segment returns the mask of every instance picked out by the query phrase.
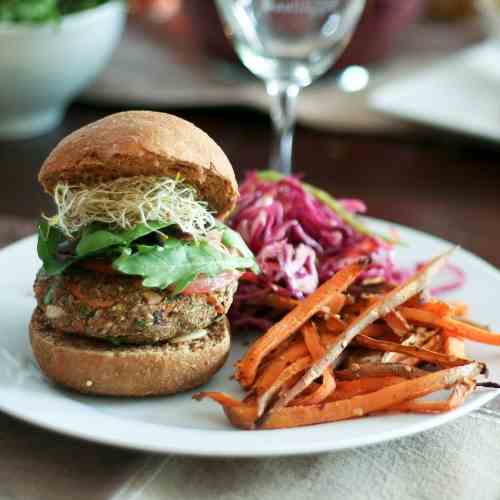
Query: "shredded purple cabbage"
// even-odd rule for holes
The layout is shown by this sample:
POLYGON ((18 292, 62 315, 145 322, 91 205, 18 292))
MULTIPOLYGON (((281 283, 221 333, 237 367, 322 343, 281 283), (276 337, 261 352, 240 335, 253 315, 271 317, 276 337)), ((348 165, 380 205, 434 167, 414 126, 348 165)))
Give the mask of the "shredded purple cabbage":
MULTIPOLYGON (((379 238, 364 235, 345 223, 334 211, 306 191, 297 177, 286 177, 277 182, 260 180, 255 172, 250 172, 240 186, 241 197, 230 223, 231 227, 240 233, 247 244, 256 256, 261 272, 253 282, 241 281, 230 315, 233 326, 262 329, 270 326, 272 318, 264 317, 258 309, 247 306, 270 291, 299 299, 315 291, 317 287, 350 262, 361 257, 370 257, 372 262, 360 278, 361 283, 366 280, 379 280, 391 284, 398 284, 409 275, 409 271, 398 269, 394 259, 394 246, 379 238)), ((340 200, 346 210, 354 214, 367 212, 363 201, 353 199, 340 200)), ((441 291, 457 287, 452 282, 441 287, 441 291)))

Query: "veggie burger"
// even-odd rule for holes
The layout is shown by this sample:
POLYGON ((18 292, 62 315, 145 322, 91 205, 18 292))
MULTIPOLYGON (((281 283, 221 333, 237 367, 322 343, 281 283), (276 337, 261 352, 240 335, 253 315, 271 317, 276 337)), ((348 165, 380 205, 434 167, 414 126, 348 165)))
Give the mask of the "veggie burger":
POLYGON ((37 304, 30 325, 31 345, 41 370, 55 382, 84 393, 124 396, 136 396, 175 393, 204 384, 223 364, 230 348, 229 326, 225 315, 230 307, 240 274, 248 269, 257 271, 255 259, 239 235, 221 222, 235 206, 238 190, 233 170, 225 154, 209 136, 189 122, 168 114, 144 111, 134 111, 115 114, 77 130, 58 144, 40 169, 39 181, 55 201, 57 211, 53 217, 44 217, 39 227, 38 254, 43 263, 34 285, 37 304))

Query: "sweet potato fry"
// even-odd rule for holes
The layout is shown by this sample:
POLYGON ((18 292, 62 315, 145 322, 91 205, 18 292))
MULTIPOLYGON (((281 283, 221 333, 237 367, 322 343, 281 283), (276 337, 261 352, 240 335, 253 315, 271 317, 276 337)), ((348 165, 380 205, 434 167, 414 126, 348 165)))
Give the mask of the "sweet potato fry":
MULTIPOLYGON (((484 365, 475 362, 462 366, 443 370, 410 380, 386 387, 368 394, 356 396, 351 399, 308 406, 295 406, 276 409, 265 416, 258 424, 262 428, 268 429, 285 428, 343 420, 362 416, 392 407, 405 401, 419 398, 436 391, 450 387, 455 384, 475 377, 483 371, 484 365)), ((238 407, 228 408, 231 414, 234 410, 238 411, 238 407)))
MULTIPOLYGON (((259 375, 252 388, 252 390, 257 396, 261 394, 268 389, 279 376, 283 371, 286 367, 288 363, 283 357, 279 357, 269 362, 269 364, 263 368, 262 372, 259 375)), ((304 351, 304 356, 306 353, 304 351)))
POLYGON ((346 322, 345 322, 337 315, 332 315, 326 320, 325 324, 327 329, 332 333, 334 333, 339 334, 343 332, 347 326, 346 322))
POLYGON ((254 401, 239 402, 232 397, 222 393, 209 392, 196 394, 194 398, 200 400, 207 397, 222 405, 227 416, 234 426, 246 429, 255 429, 256 421, 264 429, 286 428, 349 419, 396 407, 403 402, 413 400, 439 390, 451 387, 466 380, 472 380, 486 369, 482 363, 473 362, 468 365, 443 370, 425 375, 421 377, 387 386, 367 394, 356 396, 351 399, 331 402, 324 402, 316 405, 284 407, 268 414, 259 423, 257 419, 257 409, 254 401))
POLYGON ((268 365, 263 368, 252 388, 257 395, 259 395, 270 387, 284 369, 290 364, 298 360, 298 359, 308 355, 308 351, 307 347, 302 339, 296 339, 287 348, 287 349, 270 360, 268 365))
POLYGON ((333 315, 337 312, 331 303, 336 299, 339 307, 343 306, 345 300, 341 293, 353 282, 366 266, 368 262, 364 259, 345 267, 322 285, 313 293, 301 302, 281 320, 275 324, 262 336, 253 343, 243 358, 238 362, 236 370, 236 378, 244 388, 249 388, 253 384, 258 368, 264 357, 295 332, 312 317, 327 305, 333 315))
POLYGON ((412 308, 404 306, 397 309, 405 319, 410 322, 414 322, 420 324, 429 325, 435 327, 440 327, 439 323, 440 317, 434 313, 434 312, 419 308, 412 308))
POLYGON ((372 338, 362 335, 358 335, 355 341, 357 345, 370 348, 375 350, 387 352, 395 352, 405 354, 431 363, 435 363, 444 367, 452 367, 464 365, 471 363, 471 360, 464 359, 424 349, 420 347, 404 345, 372 338))
MULTIPOLYGON (((416 333, 411 335, 402 341, 400 345, 407 346, 412 346, 421 347, 431 338, 437 334, 437 330, 427 330, 425 331, 416 333)), ((382 359, 382 362, 387 363, 391 363, 406 362, 410 359, 407 355, 393 352, 385 352, 382 359)))
POLYGON ((447 335, 455 336, 482 343, 494 345, 500 345, 500 333, 492 332, 455 319, 447 318, 443 318, 440 322, 441 327, 445 330, 447 335))
POLYGON ((257 401, 257 407, 260 412, 260 408, 265 408, 268 403, 280 390, 292 377, 302 372, 311 364, 312 360, 310 356, 304 356, 286 367, 268 389, 258 396, 257 401))
POLYGON ((305 324, 302 328, 302 332, 305 344, 313 360, 319 359, 324 354, 325 350, 324 346, 321 343, 320 338, 318 334, 316 326, 311 322, 305 324))
POLYGON ((465 343, 463 339, 458 337, 446 336, 444 342, 444 349, 447 354, 453 356, 464 358, 466 354, 465 353, 465 343))
MULTIPOLYGON (((417 293, 424 289, 431 277, 435 275, 446 263, 454 248, 431 260, 407 281, 381 297, 364 311, 339 337, 337 341, 320 360, 316 361, 307 371, 300 381, 290 390, 281 396, 274 406, 274 410, 284 407, 325 371, 354 338, 364 330, 368 325, 372 324, 379 318, 384 317, 417 293)), ((262 414, 263 408, 262 405, 259 409, 259 418, 262 414)))
POLYGON ((308 395, 305 395, 297 399, 292 402, 293 405, 309 405, 318 404, 324 401, 333 394, 336 390, 336 382, 334 377, 332 373, 328 370, 326 370, 323 375, 323 379, 322 383, 315 391, 308 395))
POLYGON ((467 397, 475 389, 475 384, 471 382, 463 382, 455 385, 448 399, 441 401, 407 401, 389 408, 389 411, 393 411, 419 413, 441 413, 450 411, 462 405, 467 397))
POLYGON ((449 315, 453 312, 453 308, 448 304, 444 302, 434 299, 426 303, 421 304, 417 308, 422 310, 431 312, 440 317, 444 317, 449 315))
POLYGON ((200 401, 205 398, 209 398, 220 404, 225 407, 229 407, 240 406, 244 404, 244 403, 240 401, 225 393, 212 391, 210 392, 200 392, 193 395, 192 398, 198 401, 200 401))
MULTIPOLYGON (((304 396, 296 401, 295 404, 306 405, 313 404, 317 404, 323 401, 335 390, 336 386, 335 378, 328 368, 323 374, 323 379, 321 384, 313 393, 304 396)), ((303 326, 302 331, 305 343, 313 360, 319 359, 324 354, 325 349, 321 342, 318 332, 314 323, 310 322, 303 326)))
MULTIPOLYGON (((374 324, 369 325, 363 330, 363 334, 368 336, 377 338, 385 335, 391 332, 390 328, 383 324, 374 323, 374 324)), ((341 333, 346 329, 348 325, 346 322, 339 318, 332 316, 325 323, 326 329, 331 333, 337 335, 341 333)), ((323 335, 324 328, 322 332, 323 335)))
MULTIPOLYGON (((402 382, 407 379, 401 377, 391 376, 385 377, 373 377, 359 379, 350 381, 343 381, 337 382, 337 386, 335 390, 326 400, 327 402, 349 399, 358 395, 373 392, 382 388, 402 382)), ((297 399, 292 402, 296 406, 297 399)))
POLYGON ((453 310, 450 316, 467 316, 469 311, 469 307, 466 303, 456 300, 458 301, 450 301, 449 303, 451 306, 453 310))
POLYGON ((404 317, 408 320, 441 328, 449 335, 460 337, 482 343, 494 345, 500 345, 500 333, 496 333, 473 325, 468 321, 467 322, 447 317, 442 318, 437 316, 435 313, 423 310, 412 308, 401 307, 399 310, 404 317))
POLYGON ((405 337, 411 329, 403 316, 397 311, 394 311, 385 316, 384 320, 394 333, 399 337, 405 337))
POLYGON ((371 363, 369 364, 359 365, 356 367, 351 367, 350 369, 336 370, 335 373, 336 378, 340 380, 356 380, 361 378, 374 377, 383 377, 394 376, 408 379, 417 378, 425 375, 429 372, 417 368, 402 364, 394 363, 371 363))

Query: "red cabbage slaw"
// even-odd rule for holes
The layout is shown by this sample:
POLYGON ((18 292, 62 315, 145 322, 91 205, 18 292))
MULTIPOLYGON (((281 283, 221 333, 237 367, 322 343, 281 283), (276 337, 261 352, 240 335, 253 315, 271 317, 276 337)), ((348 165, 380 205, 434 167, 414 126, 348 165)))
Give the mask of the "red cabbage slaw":
MULTIPOLYGON (((305 189, 299 178, 294 176, 284 177, 277 181, 262 180, 254 170, 248 174, 240 187, 240 199, 229 225, 241 234, 246 243, 254 253, 261 270, 259 275, 246 276, 240 283, 230 315, 234 327, 265 329, 272 325, 272 321, 255 308, 248 307, 248 303, 254 303, 271 291, 278 294, 300 299, 308 295, 345 265, 361 257, 370 257, 371 263, 359 279, 360 283, 381 282, 397 285, 410 274, 409 270, 398 269, 394 259, 394 245, 377 236, 362 233, 346 222, 336 212, 305 189)), ((359 199, 341 199, 337 201, 352 215, 366 213, 366 205, 359 199)), ((451 282, 445 286, 445 290, 453 289, 462 283, 451 282)))

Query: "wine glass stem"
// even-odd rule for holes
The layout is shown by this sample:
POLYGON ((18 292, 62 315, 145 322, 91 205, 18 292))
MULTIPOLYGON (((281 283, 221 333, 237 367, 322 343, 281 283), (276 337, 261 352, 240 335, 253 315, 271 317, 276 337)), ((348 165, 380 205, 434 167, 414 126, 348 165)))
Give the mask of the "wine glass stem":
POLYGON ((267 93, 271 98, 271 115, 274 131, 274 138, 271 153, 270 165, 272 169, 276 170, 286 175, 290 175, 292 168, 292 153, 296 103, 300 87, 294 83, 277 81, 271 81, 266 84, 267 93))

